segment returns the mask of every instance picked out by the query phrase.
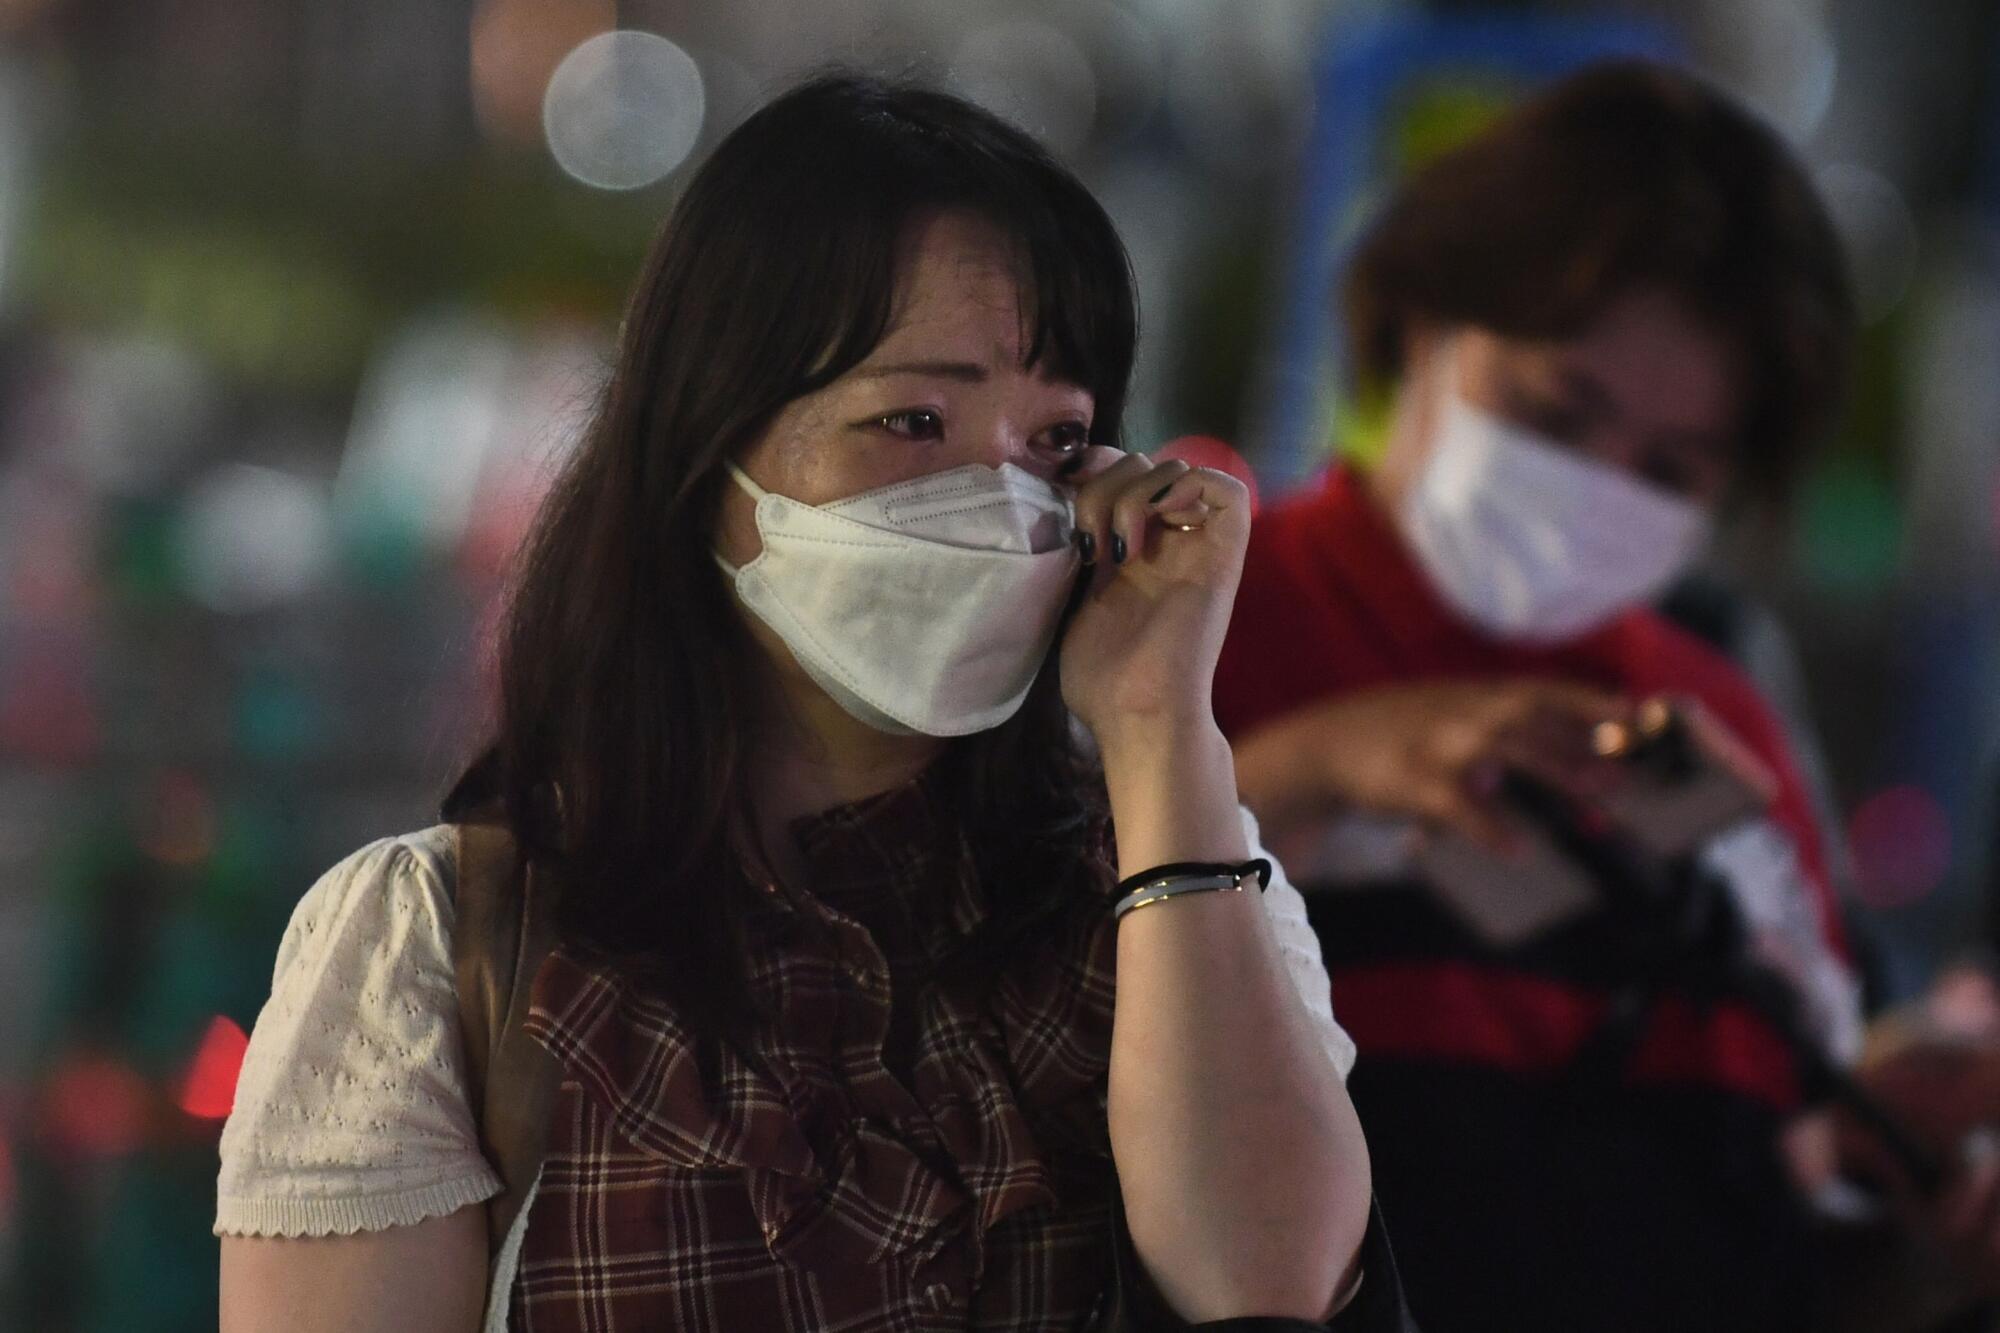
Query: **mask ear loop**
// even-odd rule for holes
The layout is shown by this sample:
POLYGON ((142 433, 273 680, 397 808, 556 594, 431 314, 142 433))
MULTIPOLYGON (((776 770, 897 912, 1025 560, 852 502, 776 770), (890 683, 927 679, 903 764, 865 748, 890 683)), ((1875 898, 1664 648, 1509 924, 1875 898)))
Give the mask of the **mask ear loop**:
POLYGON ((727 470, 734 481, 755 501, 761 501, 769 493, 759 485, 732 459, 726 462, 727 470))
MULTIPOLYGON (((734 460, 726 460, 726 467, 733 481, 757 503, 770 494, 755 482, 734 460)), ((717 564, 734 581, 739 575, 742 567, 731 563, 722 556, 720 552, 712 549, 711 553, 717 564)))

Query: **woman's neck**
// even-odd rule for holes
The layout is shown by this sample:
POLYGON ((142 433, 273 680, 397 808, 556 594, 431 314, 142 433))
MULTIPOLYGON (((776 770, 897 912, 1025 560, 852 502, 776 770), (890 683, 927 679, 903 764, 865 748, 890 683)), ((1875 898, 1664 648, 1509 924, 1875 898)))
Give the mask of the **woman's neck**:
POLYGON ((762 761, 774 811, 786 821, 898 787, 913 779, 939 755, 945 742, 935 737, 888 735, 859 722, 822 694, 814 700, 788 700, 787 715, 773 727, 762 761))
POLYGON ((946 741, 925 735, 893 735, 874 729, 847 713, 787 657, 772 663, 770 706, 761 727, 753 761, 757 819, 764 847, 779 875, 792 879, 802 871, 789 829, 796 819, 902 786, 915 778, 941 753, 946 741))

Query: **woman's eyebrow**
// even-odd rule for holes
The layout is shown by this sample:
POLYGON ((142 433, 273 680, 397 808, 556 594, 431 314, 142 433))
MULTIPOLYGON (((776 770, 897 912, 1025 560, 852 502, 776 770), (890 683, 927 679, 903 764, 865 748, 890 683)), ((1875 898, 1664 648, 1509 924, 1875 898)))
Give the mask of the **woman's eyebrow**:
POLYGON ((979 363, 950 361, 923 361, 901 363, 858 371, 855 378, 872 379, 900 375, 919 375, 956 380, 971 383, 982 383, 989 378, 989 370, 979 363))

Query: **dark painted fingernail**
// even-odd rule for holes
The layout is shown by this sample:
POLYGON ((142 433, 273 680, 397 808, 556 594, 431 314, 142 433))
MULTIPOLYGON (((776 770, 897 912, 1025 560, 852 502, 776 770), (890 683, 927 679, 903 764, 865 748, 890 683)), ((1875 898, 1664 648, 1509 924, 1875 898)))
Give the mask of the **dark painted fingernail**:
POLYGON ((1122 564, 1126 558, 1127 550, 1126 541, 1122 535, 1114 532, 1110 538, 1110 549, 1114 564, 1122 564))
POLYGON ((1085 564, 1095 563, 1095 540, 1093 534, 1085 530, 1078 529, 1075 534, 1075 543, 1085 564))
POLYGON ((1062 464, 1057 471, 1057 476, 1066 478, 1076 473, 1083 466, 1087 459, 1087 455, 1080 453, 1062 464))
POLYGON ((1148 504, 1156 504, 1169 493, 1175 483, 1171 481, 1161 488, 1149 498, 1148 504))

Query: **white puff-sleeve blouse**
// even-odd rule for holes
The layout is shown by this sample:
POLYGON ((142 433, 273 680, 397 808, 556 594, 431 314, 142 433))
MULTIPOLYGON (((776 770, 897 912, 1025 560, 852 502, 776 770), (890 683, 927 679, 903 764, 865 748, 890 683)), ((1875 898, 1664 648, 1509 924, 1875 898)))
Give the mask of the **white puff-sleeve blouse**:
POLYGON ((502 1186, 481 1153, 467 1096, 451 954, 452 900, 446 888, 455 870, 455 841, 449 825, 371 843, 328 870, 298 904, 278 951, 271 995, 254 1026, 220 1147, 216 1233, 295 1236, 342 1234, 410 1224, 492 1197, 502 1186))

